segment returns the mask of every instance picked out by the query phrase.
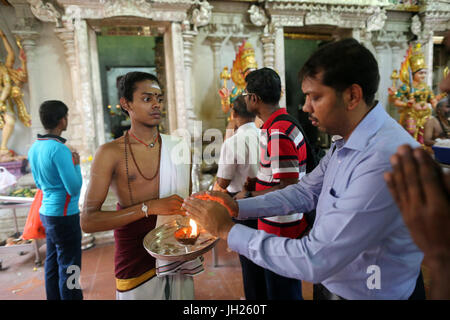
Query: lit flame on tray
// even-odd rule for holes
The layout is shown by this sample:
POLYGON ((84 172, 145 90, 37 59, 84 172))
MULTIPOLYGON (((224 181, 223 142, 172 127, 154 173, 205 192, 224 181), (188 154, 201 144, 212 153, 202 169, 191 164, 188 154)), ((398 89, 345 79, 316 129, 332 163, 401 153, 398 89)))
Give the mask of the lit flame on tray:
POLYGON ((196 222, 194 220, 190 219, 189 223, 191 227, 191 232, 189 236, 190 237, 196 237, 198 233, 198 230, 196 222))

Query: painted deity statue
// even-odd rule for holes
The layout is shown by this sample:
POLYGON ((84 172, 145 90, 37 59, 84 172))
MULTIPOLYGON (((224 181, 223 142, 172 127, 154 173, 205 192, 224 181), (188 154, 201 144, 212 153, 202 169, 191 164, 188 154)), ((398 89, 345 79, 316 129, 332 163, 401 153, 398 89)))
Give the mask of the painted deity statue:
POLYGON ((246 86, 245 79, 246 75, 257 68, 257 64, 255 58, 255 52, 251 44, 244 40, 239 49, 236 55, 231 72, 231 76, 228 72, 228 67, 224 68, 220 76, 223 81, 223 87, 219 90, 219 94, 221 97, 221 101, 222 111, 226 114, 228 114, 231 106, 235 99, 241 94, 242 94, 246 86), (227 81, 231 79, 234 84, 231 91, 227 88, 227 81))
POLYGON ((402 64, 398 76, 395 70, 391 77, 393 84, 392 88, 388 88, 389 94, 389 99, 398 109, 400 116, 399 122, 419 143, 424 144, 424 128, 425 124, 430 117, 433 109, 435 108, 440 96, 436 97, 431 89, 425 82, 427 71, 427 67, 425 63, 425 58, 421 50, 420 44, 417 44, 414 48, 410 45, 404 60, 402 64), (396 89, 396 80, 401 79, 402 85, 396 89))
POLYGON ((22 86, 27 80, 26 55, 19 41, 16 42, 20 50, 19 58, 21 61, 21 67, 14 69, 14 65, 15 57, 14 52, 5 34, 0 29, 0 37, 2 40, 7 53, 6 59, 4 63, 0 62, 0 129, 2 129, 2 138, 0 148, 0 155, 5 155, 9 154, 14 155, 7 147, 8 142, 13 132, 16 120, 16 115, 21 122, 27 127, 31 127, 31 118, 26 109, 23 99, 22 86))

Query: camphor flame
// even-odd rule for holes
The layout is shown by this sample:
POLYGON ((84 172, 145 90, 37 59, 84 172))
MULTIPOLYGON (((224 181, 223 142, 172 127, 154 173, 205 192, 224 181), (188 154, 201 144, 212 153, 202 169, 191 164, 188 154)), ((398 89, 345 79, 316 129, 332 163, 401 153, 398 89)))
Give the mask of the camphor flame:
POLYGON ((189 236, 192 237, 196 237, 198 232, 198 230, 196 222, 194 220, 190 219, 189 223, 191 227, 191 232, 189 236))

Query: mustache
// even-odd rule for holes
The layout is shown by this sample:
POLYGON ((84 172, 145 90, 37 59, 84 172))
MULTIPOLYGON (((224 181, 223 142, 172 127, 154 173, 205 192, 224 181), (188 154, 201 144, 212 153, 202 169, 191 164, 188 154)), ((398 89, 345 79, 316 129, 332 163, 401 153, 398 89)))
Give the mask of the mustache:
POLYGON ((308 118, 310 121, 314 121, 318 122, 318 119, 310 115, 309 114, 308 118))

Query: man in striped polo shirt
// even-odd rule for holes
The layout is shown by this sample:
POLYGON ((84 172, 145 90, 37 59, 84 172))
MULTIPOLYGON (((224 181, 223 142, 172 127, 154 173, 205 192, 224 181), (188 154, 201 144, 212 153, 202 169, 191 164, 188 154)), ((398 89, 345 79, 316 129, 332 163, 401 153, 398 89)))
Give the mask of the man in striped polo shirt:
MULTIPOLYGON (((244 94, 248 111, 254 113, 264 121, 261 132, 260 141, 260 161, 258 169, 255 191, 243 191, 234 198, 239 199, 262 195, 272 191, 282 189, 287 186, 296 183, 306 172, 306 160, 307 154, 305 140, 294 119, 287 112, 285 108, 280 108, 278 104, 281 96, 281 79, 273 69, 263 68, 252 72, 246 77, 247 86, 244 94)), ((301 281, 297 279, 287 278, 274 273, 267 269, 263 269, 263 276, 259 281, 265 281, 265 289, 258 293, 260 299, 302 299, 301 281)), ((275 235, 294 239, 302 237, 307 227, 307 222, 303 217, 303 213, 294 213, 289 215, 261 218, 258 222, 258 229, 275 235)))

